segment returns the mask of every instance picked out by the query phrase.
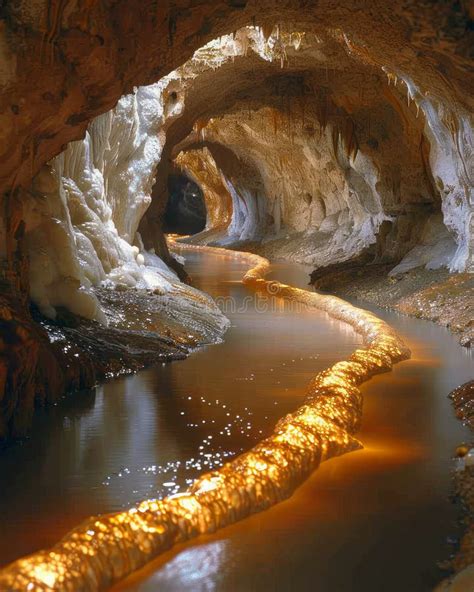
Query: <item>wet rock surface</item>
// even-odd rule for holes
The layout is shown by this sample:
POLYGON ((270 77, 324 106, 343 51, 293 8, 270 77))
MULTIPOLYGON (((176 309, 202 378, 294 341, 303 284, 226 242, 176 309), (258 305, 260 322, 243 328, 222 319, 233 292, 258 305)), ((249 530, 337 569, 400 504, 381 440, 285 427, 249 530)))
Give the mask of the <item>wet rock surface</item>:
MULTIPOLYGON (((449 395, 452 400, 455 409, 456 415, 463 422, 468 424, 471 429, 474 430, 474 380, 460 386, 453 391, 449 395)), ((465 453, 467 453, 466 449, 465 453)))
POLYGON ((66 393, 94 386, 101 381, 135 371, 150 365, 184 358, 196 347, 220 339, 229 324, 210 298, 188 286, 177 283, 174 291, 161 296, 148 291, 123 288, 123 290, 98 289, 95 294, 106 312, 108 326, 76 316, 65 309, 59 309, 56 320, 47 319, 32 305, 31 312, 19 307, 15 308, 11 301, 0 302, 0 311, 11 318, 2 322, 2 348, 0 352, 0 378, 6 386, 0 409, 0 441, 26 434, 32 422, 35 406, 54 403, 66 393))
MULTIPOLYGON (((464 532, 460 540, 456 540, 452 556, 441 565, 452 574, 447 578, 436 588, 436 592, 460 592, 472 590, 474 585, 474 451, 473 442, 460 444, 455 453, 453 477, 453 502, 460 507, 460 519, 464 532)), ((450 393, 457 417, 474 431, 474 380, 462 385, 450 393)))

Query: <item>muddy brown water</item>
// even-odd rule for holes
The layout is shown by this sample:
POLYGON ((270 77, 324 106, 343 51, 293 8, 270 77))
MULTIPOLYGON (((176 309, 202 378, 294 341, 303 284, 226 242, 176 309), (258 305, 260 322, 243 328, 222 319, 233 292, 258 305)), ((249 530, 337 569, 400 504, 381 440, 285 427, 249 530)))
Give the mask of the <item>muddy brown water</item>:
MULTIPOLYGON (((239 281, 246 268, 243 263, 207 253, 187 252, 187 266, 197 286, 214 296, 233 323, 223 343, 203 348, 185 360, 151 368, 133 376, 112 381, 94 390, 68 397, 57 406, 39 414, 30 439, 0 452, 0 563, 51 545, 86 516, 126 508, 142 499, 179 492, 201 472, 221 464, 270 433, 277 419, 303 402, 305 385, 314 374, 348 355, 361 341, 351 328, 322 314, 268 295, 256 295, 239 281)), ((363 426, 359 435, 365 449, 327 462, 288 501, 240 523, 172 550, 115 588, 145 591, 320 590, 324 592, 430 590, 442 574, 435 564, 451 552, 446 539, 457 535, 456 510, 449 501, 451 454, 458 442, 469 439, 467 431, 454 417, 447 393, 474 375, 472 356, 445 330, 435 325, 366 306, 394 326, 411 346, 413 358, 396 366, 393 372, 376 377, 363 387, 365 396, 363 426)), ((305 288, 309 269, 285 263, 273 265, 274 278, 305 288)))

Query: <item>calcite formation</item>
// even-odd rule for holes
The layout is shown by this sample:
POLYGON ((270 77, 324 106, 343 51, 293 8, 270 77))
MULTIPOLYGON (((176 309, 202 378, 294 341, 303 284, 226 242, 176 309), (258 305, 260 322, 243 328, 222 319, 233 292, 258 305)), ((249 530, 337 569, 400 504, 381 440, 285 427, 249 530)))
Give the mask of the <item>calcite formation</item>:
MULTIPOLYGON (((453 271, 470 269, 472 175, 469 156, 472 142, 469 122, 459 137, 451 133, 453 121, 445 110, 436 117, 427 97, 422 98, 412 85, 386 68, 358 61, 361 51, 348 38, 331 31, 316 33, 280 26, 265 32, 264 28, 249 27, 205 46, 181 68, 173 88, 182 103, 182 111, 168 130, 164 151, 203 187, 208 201, 208 227, 192 241, 223 244, 250 239, 266 243, 265 253, 321 266, 355 257, 372 244, 379 243, 375 262, 392 262, 396 274, 421 265, 433 270, 444 265, 453 271), (443 164, 435 146, 444 146, 443 164), (456 185, 461 191, 453 198, 456 185)), ((166 198, 163 192, 157 192, 145 219, 161 207, 166 198)), ((169 157, 158 164, 158 178, 166 178, 169 157)), ((470 120, 469 108, 464 109, 462 126, 470 120)))
MULTIPOLYGON (((263 279, 269 267, 268 260, 252 254, 223 252, 249 263, 250 267, 242 282, 283 298, 324 310, 333 317, 347 323, 363 336, 365 346, 353 352, 348 360, 339 362, 317 375, 308 385, 305 405, 278 421, 272 435, 221 468, 203 475, 194 482, 187 492, 159 500, 148 500, 127 511, 89 519, 68 534, 53 548, 16 561, 0 572, 0 588, 11 590, 101 590, 119 580, 175 544, 204 533, 209 533, 271 506, 286 498, 325 460, 357 449, 361 444, 352 436, 358 429, 362 411, 362 396, 358 387, 376 373, 389 371, 393 364, 409 357, 409 351, 397 334, 385 323, 372 314, 335 297, 322 295, 263 279)), ((194 249, 214 249, 194 245, 194 249)))

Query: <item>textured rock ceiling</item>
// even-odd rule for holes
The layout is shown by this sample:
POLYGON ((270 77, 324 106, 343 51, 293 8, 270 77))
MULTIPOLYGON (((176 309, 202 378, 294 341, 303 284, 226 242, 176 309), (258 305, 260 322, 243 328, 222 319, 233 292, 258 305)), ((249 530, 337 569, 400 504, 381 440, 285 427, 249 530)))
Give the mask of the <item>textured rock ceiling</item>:
MULTIPOLYGON (((32 176, 70 141, 82 137, 90 120, 114 106, 119 98, 135 86, 153 83, 187 60, 194 51, 212 39, 247 25, 262 26, 264 38, 277 31, 272 52, 281 56, 273 62, 248 54, 203 73, 186 97, 187 115, 176 121, 163 152, 167 159, 177 142, 185 139, 198 117, 225 115, 234 105, 234 118, 242 120, 242 110, 274 109, 282 130, 296 123, 288 138, 300 147, 291 151, 294 162, 306 149, 302 137, 329 125, 331 135, 345 137, 348 155, 362 143, 366 162, 377 149, 376 143, 383 142, 383 158, 378 158, 378 176, 372 171, 371 178, 377 185, 381 204, 371 203, 372 213, 399 211, 401 203, 428 203, 444 197, 445 223, 452 232, 459 248, 451 268, 462 269, 469 259, 468 227, 472 209, 471 126, 468 114, 472 106, 472 2, 366 2, 319 0, 197 2, 192 0, 169 2, 97 2, 23 0, 2 7, 0 37, 3 48, 0 183, 6 198, 8 226, 1 229, 1 252, 9 251, 9 259, 16 246, 14 237, 22 218, 22 203, 29 198, 17 188, 29 188, 32 176), (305 32, 305 38, 284 46, 278 32, 305 32), (296 135, 297 119, 309 121, 296 135), (431 164, 426 174, 420 173, 429 158, 431 164), (416 101, 404 108, 407 95, 416 101), (414 113, 422 112, 418 122, 414 113)), ((346 193, 365 176, 342 164, 343 173, 332 173, 331 183, 312 178, 310 191, 290 179, 291 190, 302 189, 318 205, 332 186, 346 193)), ((266 167, 256 166, 271 200, 276 198, 278 181, 272 177, 271 150, 266 167)), ((229 143, 247 142, 243 120, 227 129, 229 143)), ((296 230, 306 230, 309 223, 293 219, 301 214, 282 220, 296 230)), ((300 165, 303 176, 315 163, 313 155, 300 165)), ((295 162, 281 163, 281 179, 295 162)), ((312 205, 310 226, 321 216, 312 205)), ((254 138, 254 149, 263 149, 254 138)))
POLYGON ((472 3, 416 1, 392 2, 388 1, 318 0, 288 0, 281 2, 266 0, 235 0, 206 2, 191 0, 178 0, 173 2, 129 1, 20 0, 4 4, 1 14, 2 74, 2 123, 1 185, 6 190, 16 183, 28 183, 32 173, 58 153, 66 142, 80 138, 91 119, 114 106, 119 98, 135 86, 152 83, 186 61, 194 51, 212 39, 250 24, 265 25, 267 31, 276 24, 290 24, 294 30, 305 30, 332 35, 337 42, 348 47, 362 61, 412 80, 415 87, 449 103, 454 101, 465 107, 471 99, 472 69, 469 53, 473 47, 467 29, 472 3))
POLYGON ((397 262, 419 242, 419 248, 411 264, 447 265, 455 271, 469 266, 469 252, 472 185, 469 172, 471 132, 468 112, 461 107, 433 100, 429 92, 422 94, 412 83, 355 56, 350 44, 340 44, 332 32, 316 34, 277 26, 268 38, 263 30, 248 28, 203 48, 181 70, 172 87, 174 100, 181 104, 179 116, 169 123, 152 204, 144 219, 155 223, 150 234, 142 224, 143 235, 158 236, 161 210, 166 200, 165 182, 170 161, 175 156, 182 167, 207 190, 210 218, 206 234, 195 239, 222 243, 245 239, 274 240, 274 247, 266 253, 320 265, 352 257, 380 237, 378 260, 397 262), (223 235, 216 204, 216 195, 220 195, 234 213, 227 212, 228 232, 223 235), (217 234, 208 232, 214 224, 217 234))

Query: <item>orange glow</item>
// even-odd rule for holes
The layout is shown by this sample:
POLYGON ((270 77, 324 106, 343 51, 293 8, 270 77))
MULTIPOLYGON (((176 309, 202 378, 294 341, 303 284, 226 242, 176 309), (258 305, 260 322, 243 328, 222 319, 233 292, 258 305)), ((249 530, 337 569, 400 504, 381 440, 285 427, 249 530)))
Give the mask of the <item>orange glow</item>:
MULTIPOLYGON (((269 261, 257 255, 199 246, 186 246, 185 248, 222 253, 227 257, 238 258, 252 266, 243 278, 243 282, 282 298, 326 311, 332 317, 347 323, 363 336, 365 347, 357 349, 346 361, 339 362, 314 377, 307 387, 307 398, 304 405, 278 422, 271 436, 263 440, 252 449, 219 468, 198 478, 186 492, 158 500, 146 500, 130 510, 89 519, 68 534, 51 550, 39 552, 13 563, 0 572, 0 590, 98 590, 109 586, 142 566, 175 544, 233 523, 289 497, 302 482, 306 480, 322 461, 361 448, 361 444, 353 437, 359 426, 362 412, 362 396, 358 386, 377 373, 389 371, 393 364, 409 357, 409 351, 392 328, 374 315, 333 296, 322 295, 263 279, 270 266, 269 261)), ((369 450, 379 454, 382 448, 375 443, 369 450)))

